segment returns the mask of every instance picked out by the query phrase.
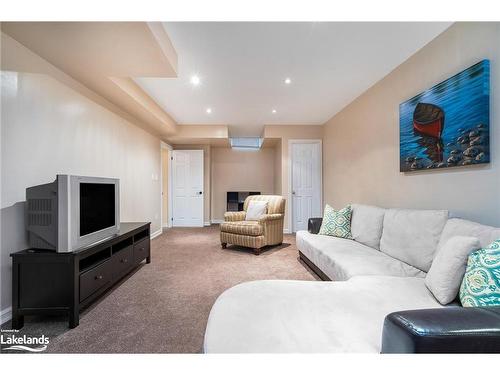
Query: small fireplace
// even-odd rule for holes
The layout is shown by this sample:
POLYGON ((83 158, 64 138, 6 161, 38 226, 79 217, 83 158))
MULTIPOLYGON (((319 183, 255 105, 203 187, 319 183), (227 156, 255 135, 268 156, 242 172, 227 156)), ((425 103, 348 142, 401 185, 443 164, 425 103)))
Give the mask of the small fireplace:
POLYGON ((254 192, 244 191, 238 192, 232 191, 234 192, 227 192, 227 211, 242 211, 243 209, 243 205, 246 198, 251 195, 259 195, 262 193, 258 192, 254 192))

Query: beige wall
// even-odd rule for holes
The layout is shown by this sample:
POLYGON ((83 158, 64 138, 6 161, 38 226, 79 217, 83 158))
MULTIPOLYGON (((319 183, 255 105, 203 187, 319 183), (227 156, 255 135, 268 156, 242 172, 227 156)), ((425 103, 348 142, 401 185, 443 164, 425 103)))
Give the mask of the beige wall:
POLYGON ((152 232, 160 230, 160 140, 79 93, 73 87, 79 85, 63 73, 18 43, 2 36, 1 108, 1 248, 0 256, 1 288, 0 310, 6 310, 11 304, 11 264, 9 253, 27 247, 24 217, 25 188, 53 181, 57 174, 68 174, 115 177, 120 179, 121 197, 120 208, 122 221, 152 221, 152 232), (21 68, 28 60, 37 73, 21 68), (4 67, 3 58, 9 55, 9 68, 4 67), (72 83, 67 86, 63 81, 72 83))
POLYGON ((378 205, 386 207, 435 208, 449 209, 452 214, 487 224, 500 226, 500 109, 499 105, 500 89, 500 23, 459 23, 454 25, 375 85, 325 124, 324 147, 324 196, 327 203, 340 207, 350 202, 358 202, 378 205), (399 118, 398 107, 400 103, 483 59, 491 59, 491 164, 475 167, 405 173, 399 173, 399 118))
POLYGON ((172 145, 173 149, 182 150, 203 150, 204 152, 204 210, 204 222, 206 226, 210 223, 211 189, 211 172, 210 174, 211 166, 211 145, 195 145, 183 144, 181 145, 172 145))
POLYGON ((282 193, 282 140, 278 139, 275 150, 274 171, 275 174, 274 179, 274 194, 279 195, 283 194, 282 193))
POLYGON ((226 195, 227 191, 259 191, 263 194, 273 194, 275 190, 274 185, 275 172, 274 168, 275 156, 275 148, 263 148, 258 151, 248 151, 234 150, 230 148, 212 148, 212 220, 223 220, 223 215, 226 210, 226 195))
POLYGON ((290 207, 289 200, 289 146, 288 141, 294 139, 323 139, 323 125, 266 125, 264 129, 264 138, 277 138, 281 139, 281 188, 282 194, 287 200, 285 215, 285 231, 289 232, 291 227, 289 211, 290 207))
MULTIPOLYGON (((288 199, 289 170, 288 161, 288 141, 292 139, 323 139, 323 125, 267 125, 264 129, 264 138, 272 140, 271 145, 263 148, 259 151, 236 151, 226 147, 218 147, 206 144, 172 144, 173 149, 203 149, 205 158, 204 165, 205 191, 204 206, 204 217, 205 223, 215 220, 221 220, 225 211, 226 201, 226 192, 236 190, 246 190, 255 185, 258 179, 252 176, 265 176, 264 181, 257 190, 271 194, 279 194, 288 199), (229 176, 234 176, 231 183, 224 180, 229 176), (272 159, 265 159, 272 153, 272 159), (239 181, 240 185, 236 188, 235 183, 239 181), (245 167, 241 168, 244 162, 245 167)), ((288 231, 289 218, 287 205, 285 216, 285 231, 288 231)), ((189 125, 194 131, 198 126, 189 125)), ((196 132, 192 132, 191 136, 196 136, 196 132)))

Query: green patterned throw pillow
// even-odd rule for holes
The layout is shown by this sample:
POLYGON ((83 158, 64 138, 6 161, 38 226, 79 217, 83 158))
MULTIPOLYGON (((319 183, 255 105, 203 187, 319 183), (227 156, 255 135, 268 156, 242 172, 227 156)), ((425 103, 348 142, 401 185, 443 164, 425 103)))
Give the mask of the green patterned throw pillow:
POLYGON ((487 247, 476 251, 469 255, 466 272, 461 285, 460 292, 460 301, 464 307, 487 306, 495 306, 500 305, 500 238, 487 247))
POLYGON ((334 210, 332 207, 327 204, 324 209, 324 213, 321 228, 320 226, 319 234, 332 236, 349 239, 352 239, 351 232, 351 206, 348 206, 338 211, 334 210))

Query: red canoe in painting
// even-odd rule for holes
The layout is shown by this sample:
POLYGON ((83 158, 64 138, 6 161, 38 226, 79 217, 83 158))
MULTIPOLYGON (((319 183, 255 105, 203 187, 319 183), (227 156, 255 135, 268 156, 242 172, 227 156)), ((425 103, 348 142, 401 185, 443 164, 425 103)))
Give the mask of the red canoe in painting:
POLYGON ((418 103, 414 111, 413 116, 413 124, 414 130, 422 134, 440 139, 444 126, 444 111, 439 107, 433 104, 425 103, 418 103))

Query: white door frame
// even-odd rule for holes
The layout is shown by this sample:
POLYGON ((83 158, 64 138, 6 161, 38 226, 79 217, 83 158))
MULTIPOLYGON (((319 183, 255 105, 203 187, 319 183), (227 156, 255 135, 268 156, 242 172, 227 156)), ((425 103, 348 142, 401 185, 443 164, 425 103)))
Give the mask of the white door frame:
MULTIPOLYGON (((170 228, 172 226, 171 219, 171 201, 170 203, 171 197, 171 176, 172 178, 171 169, 171 159, 169 156, 168 161, 168 174, 167 198, 168 202, 167 213, 167 223, 166 227, 170 228)), ((163 213, 163 193, 164 189, 163 182, 163 173, 164 167, 163 163, 163 159, 161 156, 160 179, 161 183, 160 200, 160 218, 161 228, 164 228, 163 213)), ((160 147, 160 156, 162 150, 165 149, 173 152, 173 147, 166 143, 161 140, 160 147)))
POLYGON ((173 199, 172 195, 173 185, 173 172, 172 167, 173 155, 173 151, 201 151, 203 156, 202 172, 203 188, 203 205, 202 222, 202 226, 205 226, 204 216, 205 198, 206 200, 205 194, 204 177, 205 179, 204 173, 205 174, 204 166, 205 160, 205 153, 203 149, 180 149, 174 150, 176 149, 170 148, 172 154, 169 160, 169 178, 168 182, 169 186, 168 204, 169 227, 173 227, 173 213, 172 209, 173 205, 173 199))
POLYGON ((173 225, 173 221, 172 204, 173 204, 172 197, 173 186, 172 184, 173 174, 172 172, 173 148, 171 148, 170 153, 170 157, 168 160, 168 205, 167 210, 168 216, 167 221, 168 219, 168 226, 170 229, 173 225))
POLYGON ((293 234, 293 210, 292 187, 293 182, 292 173, 292 144, 302 144, 306 143, 319 144, 320 157, 319 158, 319 169, 320 203, 320 207, 323 207, 323 186, 322 177, 323 173, 322 162, 322 139, 289 139, 288 142, 288 195, 289 208, 288 223, 289 232, 293 234))

